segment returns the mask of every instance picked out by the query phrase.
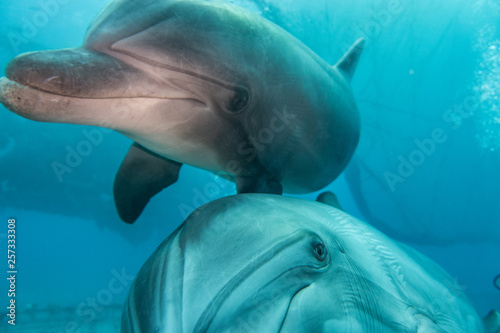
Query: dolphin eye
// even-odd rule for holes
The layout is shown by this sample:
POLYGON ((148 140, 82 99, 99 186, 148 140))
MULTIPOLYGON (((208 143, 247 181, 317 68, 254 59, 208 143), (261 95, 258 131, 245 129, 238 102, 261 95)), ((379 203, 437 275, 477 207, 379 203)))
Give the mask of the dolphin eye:
POLYGON ((319 242, 318 242, 314 244, 313 251, 314 255, 318 260, 323 261, 325 260, 327 255, 327 251, 323 243, 319 242))
POLYGON ((249 100, 249 94, 247 90, 243 88, 236 88, 235 90, 235 94, 229 105, 228 110, 232 113, 236 113, 241 111, 247 107, 249 100))

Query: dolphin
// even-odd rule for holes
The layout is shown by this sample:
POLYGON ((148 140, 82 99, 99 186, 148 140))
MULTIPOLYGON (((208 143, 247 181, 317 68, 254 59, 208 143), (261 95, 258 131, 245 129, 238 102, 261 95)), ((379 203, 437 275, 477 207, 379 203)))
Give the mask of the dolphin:
POLYGON ((290 193, 305 193, 318 190, 329 184, 343 171, 358 143, 360 122, 350 83, 364 44, 362 39, 358 40, 334 66, 329 65, 297 39, 279 27, 256 14, 232 4, 217 0, 115 0, 110 3, 89 27, 82 48, 27 53, 14 58, 6 68, 6 77, 0 79, 0 102, 8 109, 26 118, 39 121, 94 125, 113 129, 134 141, 115 178, 114 195, 119 215, 126 222, 134 222, 153 196, 176 181, 182 164, 187 164, 213 172, 236 183, 237 192, 290 193))
MULTIPOLYGON (((500 327, 499 313, 493 310, 483 322, 453 278, 435 263, 415 250, 392 240, 374 228, 334 207, 323 203, 270 194, 241 194, 212 201, 193 212, 180 227, 163 242, 142 267, 131 286, 123 311, 121 332, 315 332, 496 332, 500 327)), ((327 195, 325 202, 331 201, 332 195, 327 195)))

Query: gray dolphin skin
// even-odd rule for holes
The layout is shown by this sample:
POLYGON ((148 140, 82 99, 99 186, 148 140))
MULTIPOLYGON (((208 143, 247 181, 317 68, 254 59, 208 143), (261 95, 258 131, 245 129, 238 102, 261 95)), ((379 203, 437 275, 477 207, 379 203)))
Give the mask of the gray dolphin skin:
POLYGON ((122 318, 122 333, 137 332, 352 332, 495 332, 500 328, 499 312, 493 311, 482 321, 454 279, 435 263, 409 247, 393 241, 372 227, 331 206, 322 203, 269 194, 242 194, 213 201, 195 211, 175 232, 162 243, 141 269, 131 287, 122 318))
POLYGON ((216 173, 236 183, 238 193, 256 192, 271 193, 304 193, 318 190, 329 184, 342 172, 352 155, 359 138, 360 122, 350 83, 364 43, 360 38, 335 66, 329 65, 298 40, 279 27, 256 14, 226 2, 214 0, 115 0, 108 5, 89 27, 83 46, 79 48, 28 53, 12 59, 6 70, 6 78, 0 79, 0 102, 12 111, 31 120, 101 126, 113 129, 132 139, 134 143, 116 176, 114 189, 116 206, 122 219, 130 223, 136 220, 151 197, 177 180, 179 169, 184 163, 216 173))

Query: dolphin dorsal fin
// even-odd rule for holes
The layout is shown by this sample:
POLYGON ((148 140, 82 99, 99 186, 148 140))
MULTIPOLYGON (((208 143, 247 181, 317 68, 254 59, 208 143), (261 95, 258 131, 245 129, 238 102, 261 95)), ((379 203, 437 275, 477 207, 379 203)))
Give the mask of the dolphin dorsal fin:
POLYGON ((334 67, 338 69, 346 78, 350 82, 354 74, 360 56, 363 50, 365 44, 365 40, 363 38, 359 38, 349 49, 334 67))
POLYGON ((485 327, 485 332, 488 333, 495 333, 500 332, 500 316, 499 312, 495 310, 491 310, 489 314, 483 319, 485 327))

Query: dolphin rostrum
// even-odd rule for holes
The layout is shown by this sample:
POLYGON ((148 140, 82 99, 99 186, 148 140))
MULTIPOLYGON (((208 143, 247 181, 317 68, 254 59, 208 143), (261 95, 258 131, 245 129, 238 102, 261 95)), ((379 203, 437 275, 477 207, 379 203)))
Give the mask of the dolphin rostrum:
POLYGON ((413 249, 392 240, 372 227, 327 204, 270 194, 242 194, 210 202, 193 212, 181 226, 162 243, 141 269, 131 287, 122 317, 122 333, 157 332, 353 332, 498 332, 500 321, 497 311, 493 311, 482 321, 452 277, 435 263, 413 249))
POLYGON ((211 171, 235 182, 238 192, 301 193, 316 191, 329 184, 342 172, 352 155, 359 138, 360 122, 350 83, 364 43, 359 39, 335 66, 330 66, 298 40, 276 25, 249 11, 219 0, 116 0, 111 2, 89 27, 83 46, 79 48, 28 53, 12 59, 6 70, 6 78, 0 79, 0 102, 12 111, 24 117, 39 121, 94 125, 114 129, 135 141, 116 176, 114 190, 119 215, 127 222, 135 221, 151 197, 177 180, 181 164, 187 164, 211 171))

